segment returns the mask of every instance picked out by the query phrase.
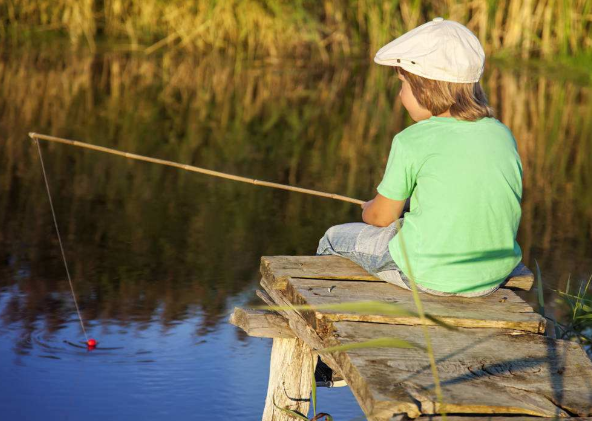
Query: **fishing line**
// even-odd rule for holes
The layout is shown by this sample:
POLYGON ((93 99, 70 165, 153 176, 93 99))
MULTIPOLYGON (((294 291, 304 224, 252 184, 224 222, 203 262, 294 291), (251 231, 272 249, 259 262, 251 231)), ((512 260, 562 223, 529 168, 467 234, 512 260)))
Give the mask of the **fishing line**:
POLYGON ((95 349, 97 343, 93 338, 89 339, 85 329, 83 320, 80 312, 70 274, 58 226, 57 220, 53 204, 41 150, 38 140, 43 140, 76 146, 84 148, 120 156, 130 159, 154 163, 162 165, 169 166, 217 177, 268 187, 292 191, 324 197, 362 205, 365 201, 335 194, 297 187, 253 179, 220 172, 198 167, 166 160, 154 158, 94 145, 86 143, 57 137, 34 133, 29 133, 29 137, 35 141, 38 151, 51 209, 54 223, 66 272, 72 295, 78 316, 86 341, 89 350, 95 349))
POLYGON ((97 344, 93 339, 89 340, 86 332, 77 301, 67 262, 63 246, 55 212, 50 191, 48 180, 45 169, 41 149, 38 140, 34 138, 37 148, 41 164, 42 171, 49 200, 54 223, 62 256, 73 299, 81 326, 86 340, 86 345, 93 346, 97 344))

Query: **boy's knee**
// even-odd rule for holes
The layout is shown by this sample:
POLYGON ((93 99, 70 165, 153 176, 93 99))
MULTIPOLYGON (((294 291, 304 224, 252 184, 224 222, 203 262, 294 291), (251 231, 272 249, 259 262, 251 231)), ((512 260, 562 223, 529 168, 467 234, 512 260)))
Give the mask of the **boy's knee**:
POLYGON ((334 226, 333 226, 328 229, 327 230, 324 235, 323 238, 326 238, 329 242, 333 237, 334 239, 335 234, 338 230, 338 225, 334 226))
POLYGON ((334 247, 335 241, 339 235, 341 225, 336 225, 329 228, 325 233, 321 239, 320 239, 316 254, 318 255, 331 254, 335 254, 335 250, 334 247))
POLYGON ((330 236, 330 232, 333 227, 332 227, 327 230, 323 236, 319 241, 318 247, 316 253, 317 255, 330 254, 332 254, 328 251, 331 247, 330 236))
POLYGON ((344 252, 350 252, 355 251, 355 243, 360 231, 367 224, 359 223, 349 223, 330 227, 321 239, 318 246, 317 254, 340 254, 344 252))

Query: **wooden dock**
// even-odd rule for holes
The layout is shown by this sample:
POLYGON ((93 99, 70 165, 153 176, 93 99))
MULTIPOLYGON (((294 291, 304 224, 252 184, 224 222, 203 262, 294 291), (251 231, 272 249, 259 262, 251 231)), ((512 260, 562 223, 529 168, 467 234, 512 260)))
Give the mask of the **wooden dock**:
POLYGON ((253 336, 273 338, 268 391, 263 417, 263 421, 292 419, 275 406, 291 408, 306 414, 317 355, 348 385, 369 420, 384 420, 426 417, 436 420, 441 412, 473 418, 484 416, 500 421, 510 416, 522 416, 513 420, 541 417, 592 417, 592 362, 578 344, 545 336, 546 321, 515 293, 514 289, 530 290, 533 282, 532 273, 523 267, 511 275, 503 288, 490 296, 481 298, 439 297, 421 294, 424 311, 456 329, 451 330, 428 321, 428 329, 433 347, 443 394, 443 404, 438 403, 427 353, 421 349, 425 344, 421 319, 417 315, 412 293, 379 280, 348 260, 337 256, 288 257, 262 257, 261 271, 263 291, 256 292, 266 304, 283 307, 278 311, 235 309, 230 321, 253 336), (377 301, 396 304, 411 314, 391 315, 384 312, 356 312, 319 308, 323 305, 362 301, 377 301), (421 348, 368 348, 317 354, 319 350, 383 337, 400 338, 416 344, 421 348), (299 310, 296 305, 311 305, 313 310, 299 310))

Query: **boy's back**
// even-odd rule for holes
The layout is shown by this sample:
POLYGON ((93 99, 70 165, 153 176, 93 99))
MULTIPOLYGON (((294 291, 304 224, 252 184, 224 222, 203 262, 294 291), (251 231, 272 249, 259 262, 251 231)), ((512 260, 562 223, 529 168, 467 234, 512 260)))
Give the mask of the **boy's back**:
POLYGON ((520 262, 521 252, 515 239, 521 215, 522 169, 514 138, 508 128, 493 118, 494 113, 479 82, 485 65, 485 53, 477 37, 467 28, 457 22, 436 18, 389 42, 376 53, 375 62, 395 68, 401 84, 399 99, 416 124, 397 135, 393 143, 384 177, 374 198, 363 204, 362 223, 343 224, 329 228, 319 243, 317 254, 335 254, 345 256, 380 278, 405 289, 411 289, 410 277, 416 281, 419 290, 434 295, 484 296, 493 293, 520 262), (397 229, 405 201, 411 196, 411 211, 405 214, 402 230, 397 229))
POLYGON ((412 274, 417 283, 432 290, 461 293, 484 290, 500 283, 521 260, 521 251, 515 239, 521 214, 522 169, 514 138, 508 128, 492 117, 473 121, 466 121, 445 117, 432 117, 417 123, 400 133, 395 138, 383 180, 377 191, 388 199, 401 200, 411 196, 411 211, 406 214, 402 230, 391 242, 389 248, 394 260, 408 277, 412 274), (402 241, 407 255, 407 260, 402 251, 402 241))

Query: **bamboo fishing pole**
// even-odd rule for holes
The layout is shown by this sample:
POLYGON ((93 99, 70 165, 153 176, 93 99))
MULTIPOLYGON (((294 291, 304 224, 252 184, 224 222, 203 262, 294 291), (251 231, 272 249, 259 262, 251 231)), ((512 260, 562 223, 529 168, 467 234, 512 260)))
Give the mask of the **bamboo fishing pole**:
POLYGON ((246 183, 302 193, 314 195, 348 202, 361 205, 366 202, 361 200, 335 194, 281 184, 258 180, 224 173, 194 166, 161 159, 154 158, 94 145, 78 141, 30 132, 29 137, 34 140, 45 140, 51 142, 61 143, 111 154, 125 157, 130 159, 154 163, 179 168, 185 170, 246 183))

